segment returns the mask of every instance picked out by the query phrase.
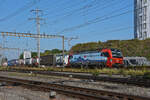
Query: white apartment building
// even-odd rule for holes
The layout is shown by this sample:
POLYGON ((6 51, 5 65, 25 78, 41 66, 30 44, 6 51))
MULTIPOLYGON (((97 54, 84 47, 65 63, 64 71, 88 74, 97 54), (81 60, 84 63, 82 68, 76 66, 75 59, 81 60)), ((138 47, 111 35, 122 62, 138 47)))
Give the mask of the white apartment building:
POLYGON ((134 0, 134 38, 136 38, 142 40, 147 39, 145 38, 150 38, 150 0, 134 0))

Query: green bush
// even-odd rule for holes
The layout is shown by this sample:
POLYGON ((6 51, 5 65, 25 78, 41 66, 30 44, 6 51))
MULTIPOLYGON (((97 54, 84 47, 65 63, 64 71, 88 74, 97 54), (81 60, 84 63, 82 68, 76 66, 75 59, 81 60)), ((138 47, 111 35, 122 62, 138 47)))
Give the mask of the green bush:
POLYGON ((101 73, 96 69, 92 71, 92 75, 95 76, 97 76, 101 73))

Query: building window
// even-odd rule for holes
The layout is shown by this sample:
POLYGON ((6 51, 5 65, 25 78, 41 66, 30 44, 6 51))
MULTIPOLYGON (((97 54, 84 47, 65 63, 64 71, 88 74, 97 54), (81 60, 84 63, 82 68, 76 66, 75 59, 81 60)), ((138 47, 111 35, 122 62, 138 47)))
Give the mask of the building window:
POLYGON ((140 24, 142 24, 142 16, 140 16, 140 24))
POLYGON ((147 0, 144 0, 144 4, 147 3, 147 0))
POLYGON ((139 12, 141 13, 142 11, 142 0, 140 0, 139 12))
POLYGON ((147 7, 146 5, 143 9, 143 12, 145 16, 147 12, 147 7))
POLYGON ((139 38, 142 38, 142 32, 140 32, 139 38))
POLYGON ((142 34, 142 24, 140 24, 140 31, 142 34))
POLYGON ((144 0, 140 0, 140 7, 142 7, 142 1, 144 0))
POLYGON ((146 21, 147 17, 146 19, 146 15, 143 15, 143 20, 146 21))
POLYGON ((143 27, 145 30, 147 26, 146 25, 148 24, 144 23, 143 26, 143 27))

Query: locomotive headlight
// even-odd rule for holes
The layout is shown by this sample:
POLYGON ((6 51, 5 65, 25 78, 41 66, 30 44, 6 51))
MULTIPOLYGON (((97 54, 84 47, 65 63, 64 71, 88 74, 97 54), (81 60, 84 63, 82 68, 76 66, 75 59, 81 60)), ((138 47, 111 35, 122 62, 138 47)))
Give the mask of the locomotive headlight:
POLYGON ((112 62, 112 59, 110 59, 110 62, 112 62))

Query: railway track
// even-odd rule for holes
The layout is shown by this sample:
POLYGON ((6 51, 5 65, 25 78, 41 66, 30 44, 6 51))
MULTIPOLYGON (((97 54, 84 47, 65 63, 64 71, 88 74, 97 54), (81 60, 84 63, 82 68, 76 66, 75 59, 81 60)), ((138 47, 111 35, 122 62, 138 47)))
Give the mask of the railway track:
POLYGON ((0 76, 0 80, 1 82, 5 82, 9 84, 18 85, 20 85, 31 89, 43 91, 47 92, 52 91, 52 90, 65 95, 74 97, 78 98, 82 100, 150 100, 150 98, 136 96, 123 94, 119 93, 111 92, 107 91, 99 90, 84 88, 79 87, 71 86, 64 85, 51 83, 45 82, 35 81, 20 79, 6 77, 0 76))
POLYGON ((24 70, 9 70, 9 72, 17 72, 28 73, 32 71, 32 73, 46 75, 59 76, 70 77, 71 74, 71 77, 75 78, 84 79, 88 79, 98 81, 111 82, 125 84, 137 86, 144 87, 150 87, 150 79, 146 79, 134 77, 117 77, 101 76, 94 76, 90 74, 84 73, 78 73, 62 72, 46 71, 40 71, 24 70))

